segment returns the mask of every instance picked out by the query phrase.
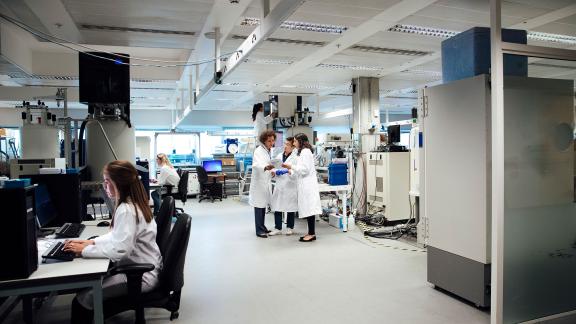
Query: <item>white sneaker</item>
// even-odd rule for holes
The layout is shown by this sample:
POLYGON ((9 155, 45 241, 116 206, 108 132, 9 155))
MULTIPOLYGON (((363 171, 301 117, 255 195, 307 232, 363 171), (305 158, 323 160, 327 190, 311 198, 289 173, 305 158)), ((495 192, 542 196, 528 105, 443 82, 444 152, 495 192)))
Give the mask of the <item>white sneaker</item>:
POLYGON ((284 234, 288 236, 293 234, 293 230, 289 228, 287 228, 286 230, 285 228, 284 234))
POLYGON ((282 233, 281 231, 277 229, 273 229, 272 231, 267 234, 270 236, 274 236, 278 235, 282 233))

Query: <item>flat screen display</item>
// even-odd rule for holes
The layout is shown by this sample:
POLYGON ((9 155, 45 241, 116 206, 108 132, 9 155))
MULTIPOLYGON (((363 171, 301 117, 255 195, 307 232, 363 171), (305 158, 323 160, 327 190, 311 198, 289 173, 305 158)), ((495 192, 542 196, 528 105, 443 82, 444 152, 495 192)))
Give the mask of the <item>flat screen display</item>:
POLYGON ((83 103, 104 103, 108 104, 117 103, 130 103, 130 65, 129 67, 130 60, 123 53, 121 57, 110 53, 92 52, 79 54, 79 101, 83 103))
POLYGON ((203 168, 205 169, 207 173, 213 173, 222 172, 222 161, 220 160, 210 160, 206 161, 203 161, 202 164, 203 168))

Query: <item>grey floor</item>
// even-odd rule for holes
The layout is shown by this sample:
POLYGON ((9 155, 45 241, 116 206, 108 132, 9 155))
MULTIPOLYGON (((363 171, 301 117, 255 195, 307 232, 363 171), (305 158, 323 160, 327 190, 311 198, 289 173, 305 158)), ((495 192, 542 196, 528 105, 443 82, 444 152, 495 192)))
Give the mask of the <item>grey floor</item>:
MULTIPOLYGON (((489 323, 489 314, 432 288, 426 281, 426 255, 401 242, 383 241, 378 245, 364 239, 357 229, 344 234, 324 222, 317 223, 318 241, 311 243, 299 243, 297 235, 263 239, 255 237, 252 208, 230 198, 222 202, 203 202, 189 201, 184 208, 193 216, 192 231, 185 268, 185 282, 179 319, 174 323, 353 323, 489 323)), ((51 308, 43 311, 39 323, 60 323, 68 321, 70 297, 59 297, 51 308)), ((147 310, 148 323, 168 323, 169 312, 161 310, 147 310)), ((111 323, 132 323, 131 314, 124 314, 107 321, 111 323)), ((297 233, 305 233, 306 223, 299 221, 296 226, 297 233)), ((17 312, 6 322, 18 323, 21 318, 17 312)), ((267 215, 267 227, 273 228, 273 215, 267 215)))

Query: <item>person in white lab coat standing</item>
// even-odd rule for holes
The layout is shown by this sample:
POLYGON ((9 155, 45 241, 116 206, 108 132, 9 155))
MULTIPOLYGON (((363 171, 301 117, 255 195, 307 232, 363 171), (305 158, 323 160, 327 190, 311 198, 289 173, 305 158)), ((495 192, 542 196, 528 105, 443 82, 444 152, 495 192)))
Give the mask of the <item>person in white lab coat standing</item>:
POLYGON ((295 135, 293 143, 297 153, 295 164, 285 163, 281 165, 291 171, 289 172, 297 176, 297 197, 299 218, 306 218, 308 226, 308 235, 299 238, 301 242, 310 242, 316 240, 315 227, 315 216, 322 213, 319 190, 318 186, 317 175, 314 162, 313 149, 306 135, 302 133, 295 135))
MULTIPOLYGON (((86 258, 108 258, 117 265, 121 265, 137 263, 148 263, 153 265, 154 269, 143 274, 142 281, 142 292, 147 292, 151 290, 157 285, 159 273, 162 267, 162 257, 156 241, 157 226, 148 204, 148 196, 134 166, 129 161, 112 161, 105 166, 103 174, 105 190, 109 197, 116 201, 116 208, 110 226, 110 232, 90 240, 70 240, 66 242, 64 250, 73 252, 77 255, 86 258)), ((72 304, 72 323, 92 323, 92 318, 93 297, 91 288, 78 293, 72 304)), ((102 280, 102 296, 104 300, 127 294, 128 287, 126 274, 106 275, 102 280)))
MULTIPOLYGON (((284 233, 286 235, 292 235, 294 227, 295 215, 298 211, 297 190, 297 183, 295 175, 285 174, 276 177, 276 181, 272 197, 271 206, 274 211, 275 221, 275 229, 269 233, 270 236, 281 234, 283 213, 287 213, 287 227, 284 233)), ((277 159, 282 160, 283 163, 293 164, 297 157, 292 143, 294 139, 292 136, 285 139, 284 147, 284 151, 278 155, 277 159)))
POLYGON ((267 128, 267 124, 271 123, 273 121, 276 114, 272 112, 269 116, 264 116, 264 107, 262 103, 258 103, 253 106, 252 118, 254 126, 255 142, 255 146, 258 146, 260 144, 259 137, 267 128))
POLYGON ((259 142, 263 143, 256 148, 253 154, 252 171, 252 175, 249 192, 249 204, 254 207, 256 236, 263 238, 267 238, 270 231, 265 227, 265 217, 266 209, 270 204, 272 194, 271 185, 271 179, 275 174, 271 171, 274 167, 271 163, 271 151, 276 139, 276 133, 270 129, 261 133, 259 137, 259 142))

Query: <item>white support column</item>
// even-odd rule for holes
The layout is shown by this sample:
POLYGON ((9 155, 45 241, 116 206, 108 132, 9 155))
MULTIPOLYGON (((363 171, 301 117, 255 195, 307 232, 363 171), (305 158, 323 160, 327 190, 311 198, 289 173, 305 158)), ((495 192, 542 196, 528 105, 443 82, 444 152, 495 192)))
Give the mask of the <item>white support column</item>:
POLYGON ((196 97, 199 96, 200 92, 200 67, 201 66, 197 65, 195 67, 195 78, 194 83, 195 81, 194 100, 194 104, 196 101, 196 97))
POLYGON ((503 266, 504 256, 504 144, 504 93, 503 60, 501 30, 501 0, 490 0, 491 16, 491 90, 491 155, 492 166, 491 183, 491 222, 492 226, 491 235, 491 324, 503 324, 503 298, 504 270, 503 266))

